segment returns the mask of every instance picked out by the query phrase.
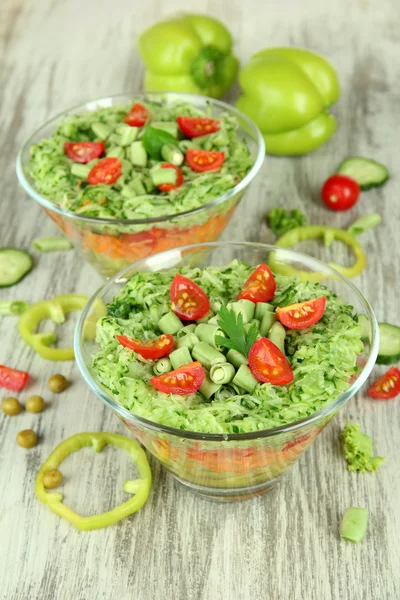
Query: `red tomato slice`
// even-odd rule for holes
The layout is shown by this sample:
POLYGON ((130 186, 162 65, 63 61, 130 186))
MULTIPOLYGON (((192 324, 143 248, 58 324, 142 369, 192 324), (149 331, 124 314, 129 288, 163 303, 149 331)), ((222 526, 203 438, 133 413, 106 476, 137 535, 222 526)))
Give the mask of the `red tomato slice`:
POLYGON ((126 336, 115 336, 121 345, 130 349, 140 354, 143 358, 155 360, 160 358, 170 353, 174 345, 174 340, 172 334, 163 334, 157 339, 143 342, 135 339, 131 339, 126 336))
POLYGON ((102 184, 111 184, 115 183, 120 176, 122 172, 122 163, 118 158, 114 157, 109 157, 101 160, 95 165, 93 167, 90 171, 87 178, 89 184, 93 185, 102 184))
POLYGON ((254 343, 250 351, 248 357, 249 363, 249 367, 254 377, 261 382, 268 382, 274 385, 287 385, 293 381, 294 375, 290 365, 287 359, 279 349, 267 338, 261 338, 254 343))
POLYGON ((261 338, 252 345, 249 354, 249 364, 250 370, 258 381, 265 383, 272 383, 272 385, 286 385, 292 382, 294 378, 292 369, 286 357, 268 338, 261 338))
POLYGON ((273 298, 276 290, 276 283, 271 269, 266 264, 260 264, 247 280, 238 296, 238 299, 246 299, 255 303, 262 302, 267 302, 273 298))
POLYGON ((30 375, 27 372, 21 371, 2 365, 0 365, 0 386, 10 390, 16 391, 20 391, 25 385, 30 375))
POLYGON ((277 307, 276 311, 278 318, 282 324, 288 328, 297 330, 309 327, 319 321, 322 317, 324 313, 326 302, 326 297, 317 298, 317 299, 291 305, 281 308, 277 307))
POLYGON ((210 309, 210 303, 208 297, 200 287, 193 281, 177 273, 172 282, 170 290, 170 297, 172 304, 172 309, 182 320, 196 320, 202 318, 210 309))
POLYGON ((65 142, 64 145, 64 150, 66 155, 72 160, 77 163, 87 163, 94 159, 99 158, 103 154, 104 150, 104 142, 65 142))
POLYGON ((168 168, 175 169, 176 173, 176 183, 174 184, 167 184, 169 183, 158 185, 158 189, 163 192, 168 192, 174 189, 176 189, 182 185, 184 181, 184 177, 182 172, 177 166, 172 164, 173 163, 165 163, 161 165, 161 168, 168 168))
POLYGON ((397 396, 400 392, 400 370, 396 367, 391 367, 386 373, 375 381, 368 390, 368 395, 376 399, 386 400, 391 399, 397 396))
POLYGON ((196 361, 183 366, 175 370, 153 378, 149 380, 155 388, 162 392, 169 394, 187 395, 193 393, 198 390, 204 380, 205 374, 204 368, 199 361, 196 361))
POLYGON ((211 151, 207 151, 198 149, 189 149, 186 153, 186 160, 192 169, 197 172, 201 172, 218 170, 222 166, 225 157, 224 152, 211 151))
POLYGON ((140 127, 144 126, 149 117, 149 113, 147 109, 141 103, 136 103, 131 107, 130 111, 124 120, 127 124, 131 126, 140 127))
POLYGON ((189 137, 193 138, 217 132, 220 128, 221 124, 219 120, 208 118, 201 118, 181 116, 176 119, 179 127, 184 134, 189 137))
POLYGON ((328 208, 335 211, 340 211, 347 210, 354 206, 358 200, 360 193, 360 188, 357 182, 353 179, 345 175, 337 174, 329 178, 324 184, 321 191, 321 194, 323 201, 328 208))

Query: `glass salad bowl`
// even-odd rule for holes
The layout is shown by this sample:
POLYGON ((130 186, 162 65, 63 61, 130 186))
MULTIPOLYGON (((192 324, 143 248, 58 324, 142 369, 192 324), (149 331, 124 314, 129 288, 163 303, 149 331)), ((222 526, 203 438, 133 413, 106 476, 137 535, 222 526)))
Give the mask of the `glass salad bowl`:
POLYGON ((19 182, 30 197, 37 201, 40 205, 90 264, 104 277, 110 277, 133 262, 143 259, 155 253, 192 243, 199 243, 217 240, 227 225, 243 195, 263 164, 265 153, 264 141, 257 127, 249 118, 233 107, 223 102, 197 95, 167 92, 141 94, 125 93, 88 102, 67 110, 48 121, 30 136, 18 154, 16 168, 19 182), (29 172, 30 148, 44 138, 49 137, 56 129, 59 122, 64 116, 94 111, 101 107, 110 107, 130 103, 133 96, 135 99, 162 100, 167 104, 178 102, 184 102, 204 110, 209 107, 214 118, 224 113, 235 116, 239 122, 238 136, 247 142, 253 161, 252 167, 245 177, 234 187, 201 207, 177 214, 160 216, 155 218, 121 219, 88 217, 62 208, 58 205, 60 199, 56 197, 50 199, 45 197, 35 188, 35 184, 29 172))
POLYGON ((286 471, 292 467, 337 412, 360 388, 369 376, 376 359, 379 341, 376 319, 370 305, 358 289, 347 279, 325 264, 314 258, 292 251, 264 244, 248 243, 222 243, 214 242, 183 247, 157 254, 137 262, 119 273, 98 290, 83 309, 75 331, 75 354, 78 366, 86 382, 95 394, 117 415, 144 446, 176 479, 193 491, 213 499, 226 500, 245 499, 266 491, 278 481, 286 471), (349 387, 336 398, 324 405, 322 409, 290 423, 275 428, 236 434, 199 433, 175 428, 153 422, 131 412, 118 403, 100 381, 96 372, 92 367, 92 359, 99 348, 94 336, 95 325, 108 304, 135 272, 158 272, 187 265, 196 266, 223 266, 229 264, 235 258, 252 266, 273 261, 275 272, 295 269, 301 281, 318 276, 318 280, 353 308, 354 312, 369 319, 371 326, 369 338, 363 342, 363 351, 358 355, 356 372, 349 374, 349 387))

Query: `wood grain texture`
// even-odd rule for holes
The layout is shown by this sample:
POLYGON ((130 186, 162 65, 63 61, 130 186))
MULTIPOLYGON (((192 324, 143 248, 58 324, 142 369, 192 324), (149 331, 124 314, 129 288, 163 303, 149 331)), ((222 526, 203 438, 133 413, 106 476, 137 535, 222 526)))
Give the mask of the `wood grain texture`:
MULTIPOLYGON (((73 363, 54 365, 41 360, 19 340, 13 318, 0 319, 0 363, 29 369, 35 380, 20 397, 41 393, 50 404, 42 415, 0 416, 0 596, 2 600, 164 599, 169 600, 398 600, 400 596, 400 565, 399 401, 383 403, 368 401, 364 391, 350 401, 288 476, 265 497, 228 506, 207 502, 186 491, 152 461, 154 485, 148 502, 140 513, 107 530, 81 534, 39 504, 34 495, 35 472, 54 446, 71 434, 87 430, 125 433, 118 421, 86 387, 73 363), (337 435, 347 419, 357 422, 375 438, 376 452, 389 458, 376 476, 347 473, 337 435), (356 546, 340 541, 337 532, 344 509, 353 505, 370 509, 370 524, 365 542, 356 546), (47 376, 60 371, 73 382, 69 390, 57 397, 46 389, 47 376), (16 432, 32 426, 40 436, 40 444, 28 452, 15 445, 16 432)), ((376 210, 382 214, 385 224, 362 238, 368 255, 368 268, 355 282, 374 306, 378 319, 398 323, 400 191, 398 176, 400 45, 398 0, 340 0, 330 3, 313 0, 245 0, 198 1, 195 8, 222 18, 235 35, 237 52, 243 62, 261 46, 289 44, 308 46, 329 56, 339 72, 344 94, 335 110, 340 125, 334 138, 317 153, 297 159, 266 159, 262 172, 224 233, 223 239, 274 240, 261 221, 266 208, 278 205, 303 208, 313 223, 327 222, 346 227, 356 216, 376 210), (385 188, 365 193, 351 215, 327 213, 317 198, 321 182, 345 156, 356 154, 371 156, 387 164, 394 174, 385 188)), ((126 90, 140 90, 142 71, 134 40, 144 27, 165 14, 188 7, 186 0, 100 1, 2 0, 0 7, 0 170, 2 181, 1 246, 28 247, 35 236, 56 234, 56 228, 18 186, 14 169, 16 154, 27 135, 48 117, 77 102, 126 90)), ((84 451, 65 462, 66 494, 82 511, 102 510, 118 502, 129 463, 110 449, 97 456, 84 451)), ((100 283, 99 277, 72 252, 39 256, 34 273, 14 288, 0 291, 0 298, 36 300, 64 292, 92 293, 100 283)), ((331 252, 315 245, 312 250, 324 259, 331 252)), ((346 249, 335 250, 336 260, 347 260, 346 249)))

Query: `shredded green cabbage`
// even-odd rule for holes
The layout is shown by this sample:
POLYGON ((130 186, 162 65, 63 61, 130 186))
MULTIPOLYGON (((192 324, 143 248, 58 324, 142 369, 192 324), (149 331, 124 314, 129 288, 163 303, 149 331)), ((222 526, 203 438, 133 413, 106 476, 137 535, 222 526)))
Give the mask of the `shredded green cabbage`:
MULTIPOLYGON (((276 275, 277 291, 272 303, 276 306, 284 306, 325 295, 327 300, 324 316, 313 327, 303 330, 287 332, 287 356, 294 373, 294 382, 288 386, 274 386, 267 383, 258 385, 252 395, 232 385, 224 385, 210 403, 199 393, 183 396, 159 393, 148 381, 153 376, 152 365, 118 343, 115 336, 121 334, 144 340, 153 339, 160 335, 157 324, 161 316, 170 310, 169 289, 176 270, 161 273, 135 273, 108 307, 107 314, 97 324, 97 338, 100 348, 93 361, 93 372, 112 397, 134 413, 156 422, 180 429, 209 433, 234 433, 251 432, 284 425, 311 414, 332 402, 350 386, 349 379, 357 371, 356 358, 363 351, 357 314, 323 285, 299 282, 296 278, 276 275)), ((255 268, 235 260, 228 266, 222 268, 212 267, 201 268, 185 267, 179 271, 195 281, 207 294, 211 303, 220 302, 224 304, 236 298, 245 281, 255 268)))
POLYGON ((373 441, 370 436, 361 432, 358 422, 353 425, 347 422, 341 436, 343 442, 345 458, 348 464, 348 470, 356 472, 375 472, 385 460, 385 457, 373 456, 373 441))
POLYGON ((218 117, 221 123, 218 139, 226 139, 226 144, 220 147, 213 144, 215 133, 184 144, 194 147, 221 150, 226 154, 224 164, 218 171, 201 173, 193 171, 186 163, 181 167, 185 180, 182 186, 170 192, 161 192, 152 185, 150 171, 159 161, 148 160, 147 167, 135 167, 124 157, 122 174, 113 185, 92 185, 70 173, 73 162, 64 152, 64 143, 75 141, 99 141, 92 129, 93 123, 100 123, 111 127, 114 131, 105 141, 105 152, 116 145, 113 136, 117 127, 122 125, 125 117, 133 103, 138 101, 145 104, 151 115, 152 121, 175 121, 178 116, 212 116, 209 111, 202 111, 187 103, 166 104, 133 99, 129 105, 98 108, 94 111, 64 117, 56 130, 49 138, 45 138, 31 148, 30 173, 37 190, 51 201, 66 209, 90 217, 118 219, 141 219, 176 214, 203 206, 235 186, 245 176, 252 166, 253 160, 246 142, 238 137, 237 130, 239 125, 237 119, 228 113, 224 113, 218 117), (138 178, 146 187, 146 194, 136 195, 130 188, 126 196, 127 185, 138 178))

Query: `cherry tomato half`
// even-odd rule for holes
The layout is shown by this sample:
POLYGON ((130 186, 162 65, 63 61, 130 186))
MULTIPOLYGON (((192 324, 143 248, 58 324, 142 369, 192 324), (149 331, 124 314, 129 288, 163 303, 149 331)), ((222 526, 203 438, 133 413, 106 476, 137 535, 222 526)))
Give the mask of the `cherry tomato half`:
POLYGON ((386 373, 375 381, 368 390, 367 394, 376 399, 385 400, 392 399, 397 396, 400 392, 400 370, 396 367, 391 367, 386 373))
POLYGON ((186 160, 192 169, 197 172, 201 172, 218 170, 222 166, 225 157, 224 152, 211 151, 207 151, 198 149, 189 149, 186 153, 186 160))
POLYGON ((266 264, 260 264, 247 280, 238 296, 238 299, 246 299, 255 303, 262 302, 267 302, 273 298, 276 290, 276 283, 271 269, 266 264))
POLYGON ((126 336, 115 336, 121 345, 134 351, 141 355, 143 358, 148 359, 156 360, 169 354, 173 348, 174 344, 174 340, 172 334, 163 334, 157 340, 142 341, 130 338, 126 336))
POLYGON ((329 178, 324 184, 321 191, 322 198, 327 207, 335 211, 341 211, 348 210, 356 204, 360 194, 360 188, 357 182, 353 179, 345 175, 337 174, 329 178))
POLYGON ((171 184, 167 183, 159 185, 158 189, 163 192, 168 192, 174 189, 176 189, 182 185, 184 181, 184 177, 182 172, 177 166, 172 164, 173 163, 163 163, 160 168, 168 168, 175 169, 176 173, 176 180, 175 184, 171 184))
POLYGON ((172 310, 183 320, 196 320, 202 318, 210 309, 210 303, 206 294, 194 281, 179 274, 176 274, 172 282, 170 290, 170 297, 172 304, 172 310))
POLYGON ((103 154, 104 150, 104 142, 65 142, 64 145, 64 150, 66 155, 72 160, 77 163, 87 163, 94 159, 99 158, 103 154))
POLYGON ((102 184, 111 184, 115 183, 120 176, 122 172, 122 163, 118 158, 114 157, 109 157, 101 160, 95 165, 93 167, 90 171, 87 178, 89 184, 93 185, 102 184))
POLYGON ((124 120, 125 123, 131 126, 140 127, 144 126, 149 117, 149 113, 147 109, 143 105, 139 103, 135 103, 131 108, 129 113, 126 116, 124 120))
POLYGON ((205 376, 205 372, 203 367, 199 361, 196 361, 183 366, 175 370, 156 377, 151 378, 150 381, 155 388, 162 392, 169 394, 187 395, 195 392, 200 388, 205 376))
POLYGON ((208 118, 201 118, 180 116, 176 120, 181 131, 186 135, 191 138, 199 137, 205 135, 217 132, 220 128, 221 125, 219 120, 208 118))
POLYGON ((291 305, 282 308, 278 307, 276 311, 279 321, 288 328, 297 330, 309 327, 321 319, 324 313, 326 302, 326 298, 325 296, 316 299, 291 305))
POLYGON ((267 338, 260 338, 254 344, 250 350, 248 357, 249 363, 249 367, 254 377, 259 381, 264 383, 268 382, 274 385, 287 385, 293 381, 294 375, 290 365, 287 359, 279 349, 267 338))

